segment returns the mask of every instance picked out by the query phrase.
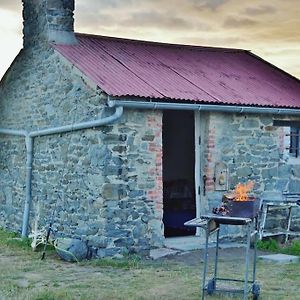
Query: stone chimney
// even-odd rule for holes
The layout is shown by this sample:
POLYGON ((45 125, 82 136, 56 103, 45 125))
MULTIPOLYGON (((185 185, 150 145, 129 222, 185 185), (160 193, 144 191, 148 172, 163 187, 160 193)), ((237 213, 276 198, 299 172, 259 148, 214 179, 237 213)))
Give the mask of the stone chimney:
POLYGON ((74 20, 73 16, 74 8, 74 0, 22 0, 23 4, 23 44, 25 49, 30 46, 34 46, 49 42, 59 44, 76 44, 76 40, 74 32, 74 20))

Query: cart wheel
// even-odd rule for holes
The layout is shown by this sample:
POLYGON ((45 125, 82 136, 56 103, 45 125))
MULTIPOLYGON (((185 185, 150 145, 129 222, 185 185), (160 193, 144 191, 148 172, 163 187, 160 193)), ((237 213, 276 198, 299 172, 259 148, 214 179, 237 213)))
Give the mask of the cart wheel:
POLYGON ((216 288, 216 284, 215 279, 212 279, 208 281, 207 287, 207 291, 208 295, 214 294, 212 293, 214 292, 216 288))
POLYGON ((259 299, 260 289, 260 285, 257 283, 253 283, 252 288, 252 290, 253 300, 255 300, 259 299))

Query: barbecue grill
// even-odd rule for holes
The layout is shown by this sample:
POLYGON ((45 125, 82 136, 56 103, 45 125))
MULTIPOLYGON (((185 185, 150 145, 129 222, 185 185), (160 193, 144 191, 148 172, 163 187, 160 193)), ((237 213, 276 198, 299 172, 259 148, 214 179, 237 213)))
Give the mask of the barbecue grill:
MULTIPOLYGON (((205 230, 205 241, 204 264, 202 283, 202 300, 203 300, 206 294, 212 295, 215 292, 220 292, 241 293, 244 300, 248 299, 248 294, 252 292, 253 299, 258 299, 260 292, 260 287, 256 281, 256 265, 257 251, 256 244, 258 237, 258 216, 259 207, 253 211, 251 210, 251 217, 242 217, 227 215, 224 216, 215 214, 208 214, 191 220, 185 223, 186 226, 201 227, 205 230), (218 276, 218 257, 219 239, 220 227, 224 225, 236 225, 245 226, 247 234, 246 235, 245 262, 245 270, 244 279, 222 278, 218 276), (208 245, 209 237, 216 232, 216 241, 214 265, 214 273, 211 279, 207 280, 208 264, 208 245), (251 280, 249 275, 250 263, 250 241, 252 236, 254 236, 254 245, 253 264, 251 280), (228 288, 223 288, 218 286, 218 282, 237 283, 243 283, 243 288, 239 289, 233 289, 232 286, 228 288)), ((235 212, 232 214, 236 214, 236 210, 235 212)), ((252 205, 254 205, 253 201, 252 205)))

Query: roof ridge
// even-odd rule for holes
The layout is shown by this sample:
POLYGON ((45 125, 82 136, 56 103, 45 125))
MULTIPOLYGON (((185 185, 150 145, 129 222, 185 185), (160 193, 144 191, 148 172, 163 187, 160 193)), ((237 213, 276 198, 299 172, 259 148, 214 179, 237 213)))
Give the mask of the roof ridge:
POLYGON ((162 46, 178 48, 189 48, 192 50, 199 50, 212 51, 231 52, 229 53, 238 52, 250 52, 250 50, 235 48, 218 47, 210 46, 205 46, 195 45, 174 43, 160 42, 145 40, 133 39, 129 38, 117 37, 108 36, 93 34, 76 32, 75 35, 81 36, 84 37, 89 37, 99 39, 103 39, 120 41, 134 43, 145 44, 149 44, 158 46, 162 46))

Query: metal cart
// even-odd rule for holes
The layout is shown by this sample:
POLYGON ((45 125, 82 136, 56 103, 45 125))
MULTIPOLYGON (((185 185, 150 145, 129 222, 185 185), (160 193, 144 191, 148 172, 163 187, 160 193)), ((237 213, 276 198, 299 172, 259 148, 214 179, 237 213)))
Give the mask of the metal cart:
POLYGON ((217 291, 218 292, 241 293, 244 300, 248 299, 248 295, 251 291, 253 299, 258 299, 260 292, 260 285, 255 281, 256 273, 256 267, 257 251, 256 244, 258 237, 258 219, 256 218, 251 219, 249 218, 232 217, 226 216, 221 216, 213 214, 209 214, 190 220, 185 223, 186 226, 202 227, 205 231, 205 241, 204 264, 202 283, 202 300, 203 300, 206 294, 210 295, 217 291), (218 259, 219 239, 220 227, 224 225, 241 225, 246 227, 246 232, 245 265, 245 270, 244 279, 224 278, 218 277, 218 259), (214 265, 214 273, 211 279, 207 280, 208 264, 208 247, 209 237, 216 232, 216 241, 214 265), (243 283, 243 289, 234 289, 229 287, 227 288, 218 287, 218 282, 222 281, 229 282, 238 282, 243 283), (253 268, 251 281, 249 278, 250 260, 250 244, 252 235, 254 238, 253 268))

